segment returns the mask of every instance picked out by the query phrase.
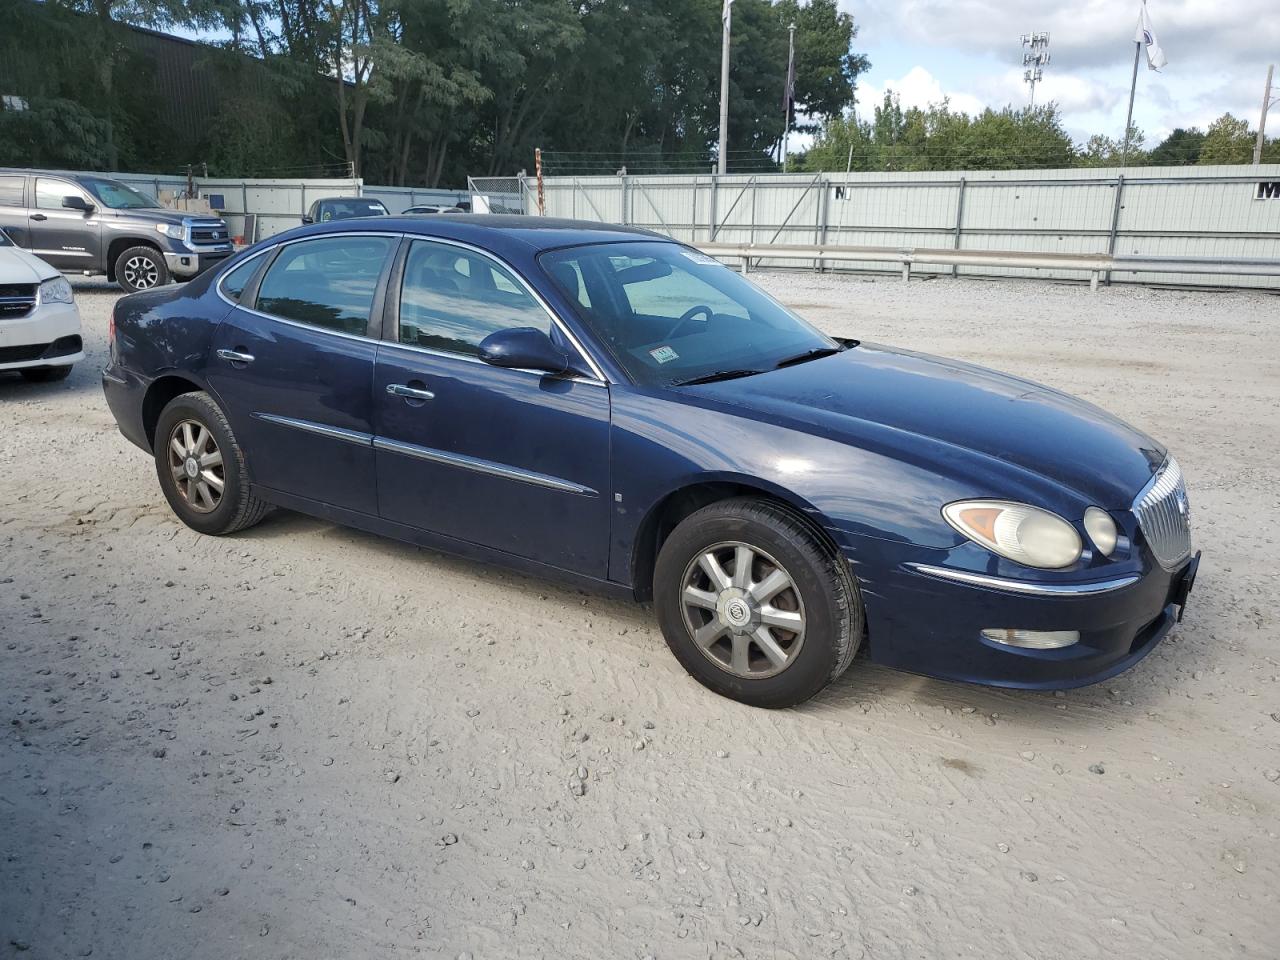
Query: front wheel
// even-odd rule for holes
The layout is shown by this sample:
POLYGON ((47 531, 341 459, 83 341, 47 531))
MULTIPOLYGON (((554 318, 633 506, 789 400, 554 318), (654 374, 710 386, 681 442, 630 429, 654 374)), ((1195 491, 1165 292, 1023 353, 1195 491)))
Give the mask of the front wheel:
POLYGON ((846 670, 859 646, 863 629, 863 612, 857 589, 842 559, 787 508, 767 499, 737 498, 710 504, 686 518, 664 542, 655 568, 654 595, 660 626, 674 654, 693 677, 713 691, 750 705, 773 708, 791 706, 809 699, 846 670))
POLYGON ((180 394, 161 411, 155 432, 154 451, 158 479, 171 508, 186 525, 202 533, 213 535, 229 534, 253 525, 260 521, 271 508, 252 494, 245 458, 220 407, 206 392, 180 394))
POLYGON ((165 259, 159 251, 151 247, 138 245, 124 250, 116 259, 114 273, 116 281, 128 294, 166 284, 170 281, 170 274, 165 259))

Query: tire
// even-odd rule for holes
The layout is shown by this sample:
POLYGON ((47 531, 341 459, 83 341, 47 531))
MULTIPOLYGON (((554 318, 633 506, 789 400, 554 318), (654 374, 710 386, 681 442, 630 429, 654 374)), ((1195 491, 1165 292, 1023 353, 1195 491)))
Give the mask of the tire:
POLYGON ((72 365, 28 368, 20 370, 22 377, 29 382, 38 383, 56 382, 66 379, 72 371, 72 365))
POLYGON ((164 257, 157 249, 147 246, 139 245, 125 249, 117 258, 114 267, 114 275, 117 283, 127 294, 164 285, 170 282, 170 274, 164 257))
POLYGON ((164 408, 157 422, 154 444, 157 475, 163 492, 175 514, 188 526, 201 533, 216 536, 230 534, 256 524, 270 512, 270 506, 252 494, 245 458, 221 409, 206 392, 180 394, 164 408), (222 482, 222 489, 217 491, 216 482, 222 482))
POLYGON ((796 705, 814 696, 848 668, 862 639, 864 616, 858 590, 844 561, 789 509, 771 500, 743 497, 716 502, 691 514, 673 530, 661 547, 655 568, 654 599, 660 626, 674 655, 694 678, 714 692, 752 706, 778 708, 796 705), (746 590, 737 575, 741 546, 751 551, 746 590), (703 558, 708 553, 718 562, 718 584, 703 558), (761 627, 767 627, 763 641, 758 638, 761 627))

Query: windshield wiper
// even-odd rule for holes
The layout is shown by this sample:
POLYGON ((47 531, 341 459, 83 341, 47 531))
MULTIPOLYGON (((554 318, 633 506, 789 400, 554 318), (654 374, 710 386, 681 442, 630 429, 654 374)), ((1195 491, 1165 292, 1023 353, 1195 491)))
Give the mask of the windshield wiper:
POLYGON ((736 369, 718 371, 704 375, 684 380, 673 381, 672 386, 683 386, 703 384, 757 375, 765 371, 757 369, 736 369))
POLYGON ((775 364, 775 370, 835 354, 843 351, 845 347, 835 348, 816 348, 784 359, 775 364))

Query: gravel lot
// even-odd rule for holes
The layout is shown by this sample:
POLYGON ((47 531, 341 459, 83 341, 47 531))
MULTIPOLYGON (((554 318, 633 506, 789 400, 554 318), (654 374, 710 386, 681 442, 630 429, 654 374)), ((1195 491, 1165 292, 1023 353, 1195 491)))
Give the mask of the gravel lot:
POLYGON ((1280 658, 1276 643, 1280 504, 1280 300, 1275 295, 1087 288, 1014 282, 858 280, 795 273, 756 278, 829 331, 977 361, 1067 389, 1113 410, 1170 443, 1188 476, 1204 564, 1185 622, 1139 667, 1103 685, 1061 695, 1004 692, 922 679, 859 662, 826 694, 799 710, 759 712, 710 695, 681 672, 646 610, 284 513, 232 539, 202 538, 177 523, 164 504, 149 460, 118 435, 97 383, 114 290, 78 281, 90 356, 65 383, 39 386, 0 374, 0 958, 475 957, 1274 958, 1280 955, 1280 658))

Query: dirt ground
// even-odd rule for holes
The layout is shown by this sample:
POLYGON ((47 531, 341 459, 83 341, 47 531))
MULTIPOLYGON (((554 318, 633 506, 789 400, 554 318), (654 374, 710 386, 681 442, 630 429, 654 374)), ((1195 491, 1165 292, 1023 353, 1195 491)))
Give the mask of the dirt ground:
POLYGON ((1103 685, 1063 694, 1005 692, 918 678, 859 662, 824 695, 800 709, 766 713, 714 697, 687 677, 667 651, 649 611, 285 513, 228 540, 201 537, 175 522, 158 490, 150 460, 118 435, 98 387, 113 291, 96 282, 77 282, 90 356, 64 384, 34 385, 0 374, 0 957, 212 958, 517 957, 646 958, 1274 958, 1280 955, 1280 577, 1280 297, 1257 293, 1181 292, 966 280, 840 279, 796 272, 756 278, 828 331, 982 362, 1084 395, 1167 441, 1188 475, 1202 572, 1185 621, 1143 664, 1103 685))

